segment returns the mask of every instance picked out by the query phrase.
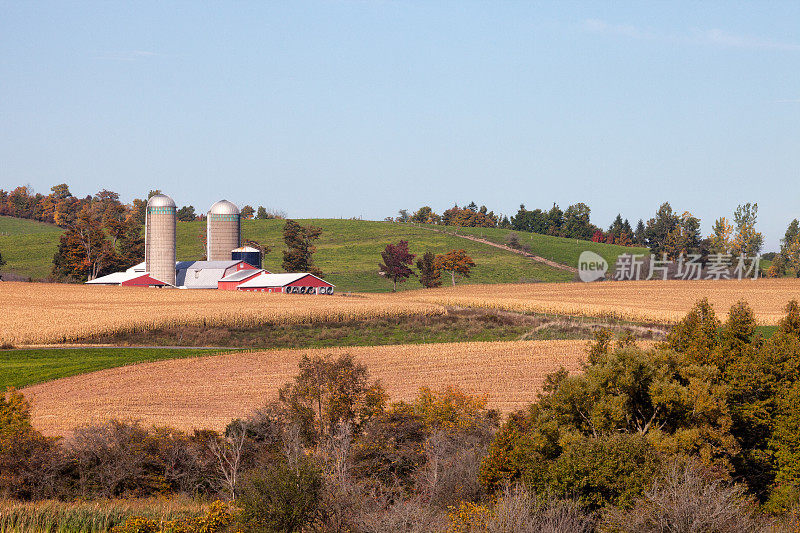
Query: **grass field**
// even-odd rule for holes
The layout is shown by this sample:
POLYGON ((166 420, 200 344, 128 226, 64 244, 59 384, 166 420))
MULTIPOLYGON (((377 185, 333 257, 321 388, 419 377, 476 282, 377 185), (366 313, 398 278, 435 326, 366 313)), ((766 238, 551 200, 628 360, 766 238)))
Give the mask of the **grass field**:
POLYGON ((127 366, 53 381, 25 388, 21 390, 33 403, 33 425, 49 435, 65 435, 79 425, 122 417, 142 420, 146 424, 166 425, 186 430, 197 428, 223 429, 233 418, 240 417, 276 398, 278 388, 298 373, 297 363, 302 355, 348 353, 367 366, 372 377, 380 379, 392 400, 412 400, 423 386, 437 388, 452 385, 474 394, 489 394, 489 406, 505 412, 522 407, 535 399, 546 375, 561 367, 578 372, 585 357, 586 340, 571 341, 521 341, 336 348, 317 350, 276 350, 173 360, 127 366))
POLYGON ((222 350, 188 349, 128 348, 86 348, 52 349, 32 349, 0 350, 0 391, 4 391, 8 387, 20 388, 33 384, 94 371, 137 363, 155 361, 165 359, 191 357, 218 353, 222 350))
POLYGON ((580 254, 584 251, 591 251, 600 255, 608 262, 610 271, 613 271, 618 256, 624 254, 650 254, 649 249, 642 247, 626 247, 593 242, 517 231, 497 228, 462 228, 435 226, 426 226, 434 229, 477 237, 499 244, 507 245, 510 234, 516 234, 521 245, 526 245, 531 248, 531 252, 546 259, 577 268, 580 254))
MULTIPOLYGON (((388 243, 395 243, 402 239, 407 240, 413 253, 420 255, 427 251, 441 253, 461 247, 475 260, 476 266, 471 277, 463 283, 512 283, 536 281, 552 282, 573 280, 573 274, 525 258, 517 254, 412 225, 369 221, 325 219, 308 220, 298 220, 299 224, 319 226, 324 231, 316 244, 317 248, 314 260, 326 275, 326 279, 335 284, 338 291, 372 292, 390 292, 392 283, 378 275, 378 264, 381 260, 380 254, 388 243)), ((264 265, 269 271, 282 272, 282 232, 284 220, 253 220, 243 222, 242 238, 273 246, 272 252, 266 256, 264 265)), ((202 253, 204 222, 178 224, 178 258, 200 257, 202 253)), ((398 285, 399 291, 421 287, 416 278, 398 285)))
POLYGON ((0 268, 0 272, 8 272, 35 279, 43 279, 49 275, 52 267, 52 260, 57 250, 62 229, 56 226, 34 221, 4 216, 0 216, 0 253, 7 264, 0 268))

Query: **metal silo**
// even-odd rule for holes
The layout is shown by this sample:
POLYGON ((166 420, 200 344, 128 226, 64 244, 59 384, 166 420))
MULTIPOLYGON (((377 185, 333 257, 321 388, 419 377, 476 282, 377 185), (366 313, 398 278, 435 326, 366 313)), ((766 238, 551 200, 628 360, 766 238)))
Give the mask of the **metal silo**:
POLYGON ((207 257, 208 261, 231 260, 233 250, 240 247, 240 213, 236 205, 226 200, 221 200, 212 205, 207 216, 207 257))
POLYGON ((176 278, 176 206, 173 200, 168 196, 159 194, 152 197, 148 200, 146 212, 145 231, 145 269, 152 277, 175 286, 176 278))

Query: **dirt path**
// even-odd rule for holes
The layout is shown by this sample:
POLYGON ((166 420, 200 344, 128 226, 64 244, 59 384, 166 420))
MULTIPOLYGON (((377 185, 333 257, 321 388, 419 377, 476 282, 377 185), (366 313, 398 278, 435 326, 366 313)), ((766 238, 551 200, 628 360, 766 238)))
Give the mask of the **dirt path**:
POLYGON ((448 232, 433 228, 425 228, 432 231, 441 233, 488 245, 514 253, 521 255, 534 261, 542 263, 555 268, 573 273, 578 273, 577 268, 571 267, 545 258, 534 254, 529 253, 504 245, 480 238, 469 235, 460 235, 456 233, 448 232))

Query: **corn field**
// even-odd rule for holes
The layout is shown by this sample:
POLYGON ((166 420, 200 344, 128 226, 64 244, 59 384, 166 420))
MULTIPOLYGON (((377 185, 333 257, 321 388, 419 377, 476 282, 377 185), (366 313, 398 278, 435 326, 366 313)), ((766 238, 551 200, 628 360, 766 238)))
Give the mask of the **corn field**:
POLYGON ((703 281, 641 281, 592 283, 472 285, 402 293, 401 297, 410 301, 452 306, 474 307, 509 311, 577 316, 606 317, 624 320, 673 324, 685 316, 698 299, 707 297, 720 317, 724 318, 731 306, 741 300, 747 301, 754 310, 758 322, 763 325, 775 325, 784 315, 784 308, 790 299, 800 299, 800 279, 778 279, 703 281))
POLYGON ((167 290, 127 287, 91 287, 79 285, 4 282, 0 286, 0 344, 27 345, 77 342, 104 333, 127 332, 164 326, 191 325, 222 327, 346 321, 370 318, 444 314, 445 310, 441 305, 400 299, 393 295, 373 295, 366 297, 284 295, 212 290, 167 290))
POLYGON ((77 426, 123 416, 143 421, 147 425, 169 426, 188 431, 197 428, 223 430, 230 421, 277 398, 277 390, 298 373, 298 362, 303 355, 350 354, 367 367, 372 377, 380 380, 391 401, 412 400, 423 386, 437 388, 453 385, 471 394, 489 395, 489 407, 508 413, 534 401, 547 375, 562 367, 572 372, 579 372, 586 355, 587 340, 538 341, 483 342, 336 348, 305 350, 272 350, 153 362, 99 371, 30 386, 21 390, 33 405, 32 415, 34 426, 47 435, 67 435, 77 426))
POLYGON ((77 502, 71 503, 56 501, 22 502, 18 501, 0 501, 0 533, 107 533, 113 527, 124 523, 129 517, 140 516, 158 520, 169 520, 194 516, 203 512, 203 507, 190 499, 182 498, 164 499, 120 500, 100 500, 89 502, 77 502))
POLYGON ((102 334, 143 330, 166 326, 194 325, 224 327, 345 321, 374 318, 446 314, 446 306, 474 307, 531 313, 615 318, 624 320, 674 323, 681 319, 698 299, 707 296, 721 316, 738 300, 745 300, 754 308, 758 322, 764 325, 774 325, 782 318, 784 305, 791 299, 800 299, 800 279, 765 279, 736 281, 651 281, 598 283, 469 285, 391 294, 376 294, 353 296, 303 296, 207 290, 166 290, 126 287, 89 287, 81 285, 39 284, 7 282, 0 285, 0 344, 28 345, 79 342, 102 334))

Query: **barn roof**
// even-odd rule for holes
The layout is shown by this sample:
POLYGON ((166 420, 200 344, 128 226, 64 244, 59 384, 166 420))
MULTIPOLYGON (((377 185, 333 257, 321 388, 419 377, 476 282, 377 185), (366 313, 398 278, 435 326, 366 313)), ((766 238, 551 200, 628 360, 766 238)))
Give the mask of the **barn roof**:
MULTIPOLYGON (((86 284, 109 285, 119 285, 125 282, 139 278, 149 276, 149 274, 145 272, 126 271, 124 272, 117 272, 91 280, 87 281, 86 284)), ((165 285, 169 284, 161 282, 165 285)))
POLYGON ((242 288, 282 287, 286 286, 305 277, 310 276, 320 280, 329 285, 335 286, 310 273, 282 273, 280 274, 263 274, 243 283, 237 287, 242 288))
POLYGON ((266 270, 260 269, 244 269, 230 274, 218 281, 229 282, 241 281, 249 277, 262 273, 270 274, 266 270))

